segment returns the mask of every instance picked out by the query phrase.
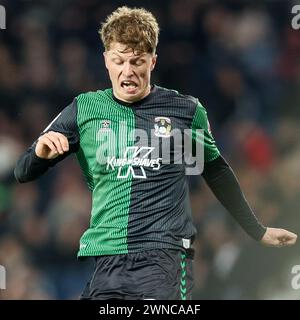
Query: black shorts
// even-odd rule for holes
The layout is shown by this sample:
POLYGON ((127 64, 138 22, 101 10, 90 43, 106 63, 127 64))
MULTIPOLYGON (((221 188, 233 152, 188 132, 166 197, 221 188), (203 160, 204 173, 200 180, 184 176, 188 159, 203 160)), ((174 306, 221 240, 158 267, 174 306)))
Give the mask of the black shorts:
POLYGON ((80 297, 80 299, 100 299, 98 300, 109 299, 141 300, 145 299, 168 300, 191 300, 191 296, 193 285, 193 269, 192 265, 193 259, 193 249, 187 249, 185 253, 179 250, 167 249, 156 249, 154 250, 146 250, 143 252, 119 255, 103 256, 95 257, 95 269, 91 278, 80 297))

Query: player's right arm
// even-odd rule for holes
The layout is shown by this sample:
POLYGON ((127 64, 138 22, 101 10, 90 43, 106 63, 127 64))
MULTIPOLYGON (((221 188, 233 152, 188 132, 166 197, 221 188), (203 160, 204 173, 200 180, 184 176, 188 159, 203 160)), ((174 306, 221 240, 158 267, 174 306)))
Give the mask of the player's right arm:
POLYGON ((58 132, 53 131, 49 131, 40 137, 37 141, 35 148, 35 153, 39 158, 44 159, 50 160, 54 159, 60 155, 63 155, 64 153, 69 151, 69 147, 68 138, 64 135, 58 132))
POLYGON ((79 147, 79 134, 77 124, 77 103, 75 98, 72 104, 66 107, 50 124, 41 134, 40 136, 32 145, 18 160, 14 172, 16 180, 21 183, 31 181, 37 178, 47 171, 49 167, 53 166, 58 162, 62 160, 70 154, 77 151, 79 147))

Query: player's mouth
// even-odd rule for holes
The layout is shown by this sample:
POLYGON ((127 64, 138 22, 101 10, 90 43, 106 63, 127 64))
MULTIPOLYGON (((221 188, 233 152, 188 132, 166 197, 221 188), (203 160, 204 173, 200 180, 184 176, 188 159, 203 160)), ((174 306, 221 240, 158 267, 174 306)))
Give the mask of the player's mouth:
POLYGON ((125 93, 132 94, 136 93, 138 86, 134 81, 130 80, 123 80, 121 83, 121 87, 127 92, 125 93))

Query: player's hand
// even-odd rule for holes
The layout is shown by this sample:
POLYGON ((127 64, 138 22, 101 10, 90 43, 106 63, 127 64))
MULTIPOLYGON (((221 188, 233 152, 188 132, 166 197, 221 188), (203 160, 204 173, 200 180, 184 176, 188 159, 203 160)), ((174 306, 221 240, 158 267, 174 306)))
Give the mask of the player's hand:
POLYGON ((262 239, 261 238, 261 243, 267 246, 280 247, 286 246, 290 246, 295 244, 297 239, 297 235, 291 232, 284 229, 272 228, 267 228, 267 229, 262 239))
POLYGON ((53 159, 57 157, 58 156, 63 154, 69 150, 69 145, 67 137, 60 133, 52 131, 50 131, 39 137, 38 141, 35 148, 35 152, 38 157, 45 159, 53 159))

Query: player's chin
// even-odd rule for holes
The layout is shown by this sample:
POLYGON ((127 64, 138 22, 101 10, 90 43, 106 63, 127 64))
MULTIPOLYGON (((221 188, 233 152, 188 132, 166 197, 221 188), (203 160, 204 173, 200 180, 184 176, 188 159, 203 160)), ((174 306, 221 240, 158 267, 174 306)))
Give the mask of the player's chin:
POLYGON ((121 92, 120 96, 125 100, 129 102, 134 102, 140 99, 142 94, 140 89, 139 91, 137 87, 135 90, 121 90, 121 92))
POLYGON ((139 87, 131 87, 129 88, 125 87, 121 87, 122 93, 127 96, 138 96, 140 92, 141 91, 139 87))

